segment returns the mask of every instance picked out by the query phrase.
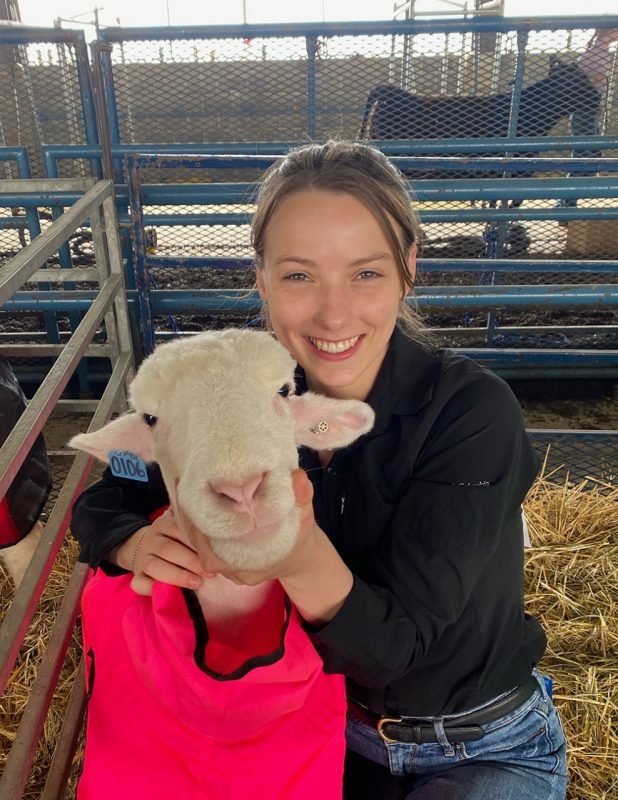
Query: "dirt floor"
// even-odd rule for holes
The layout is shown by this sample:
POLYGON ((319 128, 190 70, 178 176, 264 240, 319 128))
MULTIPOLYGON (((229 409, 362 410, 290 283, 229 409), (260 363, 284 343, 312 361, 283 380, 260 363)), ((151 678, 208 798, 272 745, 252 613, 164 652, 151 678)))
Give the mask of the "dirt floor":
POLYGON ((527 427, 532 429, 541 428, 552 428, 572 430, 618 430, 618 388, 609 381, 573 381, 557 382, 553 387, 541 384, 536 381, 519 381, 511 384, 522 406, 527 427))

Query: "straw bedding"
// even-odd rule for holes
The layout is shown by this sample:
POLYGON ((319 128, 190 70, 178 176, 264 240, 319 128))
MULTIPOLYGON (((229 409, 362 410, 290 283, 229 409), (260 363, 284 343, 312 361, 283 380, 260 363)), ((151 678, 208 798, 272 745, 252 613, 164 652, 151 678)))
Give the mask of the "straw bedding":
POLYGON ((618 796, 618 645, 618 487, 584 482, 574 487, 555 485, 547 479, 538 481, 529 494, 525 506, 533 546, 526 558, 527 610, 541 620, 548 637, 548 647, 540 668, 554 680, 554 699, 560 711, 569 749, 570 800, 615 800, 618 796))
MULTIPOLYGON (((618 734, 614 726, 618 715, 618 617, 618 487, 587 482, 575 486, 552 483, 551 477, 538 480, 526 501, 526 511, 533 547, 526 555, 527 610, 541 619, 548 636, 548 649, 540 668, 554 679, 554 699, 559 707, 569 745, 570 800, 614 800, 618 795, 618 734)), ((8 688, 0 703, 0 769, 4 764, 42 652, 66 585, 76 548, 72 543, 63 547, 8 688)), ((59 730, 79 656, 79 645, 74 641, 65 665, 37 755, 37 760, 24 797, 33 800, 40 797, 55 738, 59 730)), ((6 579, 0 582, 0 614, 5 612, 13 595, 6 579)), ((74 796, 74 779, 68 796, 74 796)))

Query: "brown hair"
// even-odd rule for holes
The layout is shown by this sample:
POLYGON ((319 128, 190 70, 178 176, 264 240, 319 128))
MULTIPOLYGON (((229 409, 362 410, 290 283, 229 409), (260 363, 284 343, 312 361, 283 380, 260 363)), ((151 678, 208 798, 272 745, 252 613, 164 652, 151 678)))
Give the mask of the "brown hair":
MULTIPOLYGON (((312 190, 321 190, 354 196, 370 211, 382 228, 395 257, 402 287, 414 289, 414 280, 408 269, 407 259, 410 248, 420 241, 420 227, 417 214, 412 208, 404 176, 381 151, 369 145, 348 141, 329 141, 323 144, 312 144, 293 149, 281 160, 272 165, 266 172, 258 195, 256 211, 251 224, 251 242, 255 253, 256 269, 263 268, 265 231, 273 215, 285 198, 297 192, 312 190)), ((399 320, 401 327, 415 339, 426 340, 427 336, 416 312, 403 301, 400 305, 399 320)))

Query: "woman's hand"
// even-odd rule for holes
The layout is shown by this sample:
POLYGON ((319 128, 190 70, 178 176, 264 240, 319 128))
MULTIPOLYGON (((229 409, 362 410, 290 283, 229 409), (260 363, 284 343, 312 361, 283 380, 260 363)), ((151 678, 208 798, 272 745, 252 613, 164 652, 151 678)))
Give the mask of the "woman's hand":
POLYGON ((154 581, 159 581, 181 587, 197 589, 201 586, 205 573, 196 552, 191 543, 175 522, 173 514, 168 510, 151 524, 138 530, 113 552, 110 557, 117 565, 134 573, 131 585, 136 594, 151 595, 154 581))

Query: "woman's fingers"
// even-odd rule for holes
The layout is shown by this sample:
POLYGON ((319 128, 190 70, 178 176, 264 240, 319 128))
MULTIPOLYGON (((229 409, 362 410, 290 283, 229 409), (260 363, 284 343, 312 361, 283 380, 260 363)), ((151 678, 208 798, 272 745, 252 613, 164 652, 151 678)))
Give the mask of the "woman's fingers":
POLYGON ((151 594, 153 581, 159 581, 185 588, 197 589, 201 585, 204 573, 197 554, 176 524, 172 515, 165 514, 148 527, 137 532, 134 538, 131 565, 135 576, 132 582, 133 589, 140 594, 151 594))
POLYGON ((138 573, 133 576, 130 585, 134 592, 140 595, 147 596, 151 595, 154 582, 152 579, 142 573, 138 573))
POLYGON ((170 535, 155 532, 147 537, 147 541, 142 546, 143 553, 142 558, 138 559, 138 564, 141 570, 155 579, 171 582, 161 575, 179 575, 187 573, 182 584, 176 584, 185 586, 189 575, 198 579, 198 586, 201 581, 203 570, 196 552, 170 535))
POLYGON ((292 483, 297 505, 301 506, 306 506, 312 503, 313 495, 313 487, 305 471, 299 468, 292 473, 292 483))
POLYGON ((157 581, 185 588, 196 589, 200 587, 203 579, 201 575, 180 565, 178 562, 184 560, 181 558, 177 558, 173 561, 169 561, 155 554, 149 554, 141 570, 136 575, 136 577, 141 576, 150 581, 157 581))
POLYGON ((142 548, 147 554, 165 562, 181 567, 188 571, 199 575, 203 572, 198 555, 192 548, 167 533, 162 533, 154 532, 148 536, 142 548))

